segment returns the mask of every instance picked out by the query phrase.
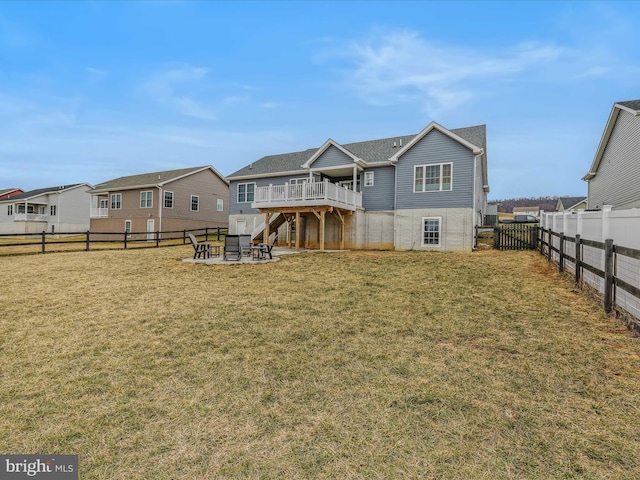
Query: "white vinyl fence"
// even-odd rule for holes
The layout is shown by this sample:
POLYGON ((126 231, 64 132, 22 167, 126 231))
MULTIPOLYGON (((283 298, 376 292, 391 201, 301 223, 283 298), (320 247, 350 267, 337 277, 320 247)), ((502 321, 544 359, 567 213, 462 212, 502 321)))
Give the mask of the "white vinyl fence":
POLYGON ((640 208, 612 211, 611 206, 604 206, 601 211, 590 211, 545 213, 541 213, 541 251, 562 268, 572 272, 583 282, 604 296, 611 295, 612 305, 620 307, 636 319, 640 319, 640 208), (613 244, 612 280, 609 288, 605 276, 606 258, 604 244, 609 238, 613 244), (580 260, 579 270, 576 275, 576 257, 580 260), (551 244, 551 249, 546 249, 545 244, 551 244))

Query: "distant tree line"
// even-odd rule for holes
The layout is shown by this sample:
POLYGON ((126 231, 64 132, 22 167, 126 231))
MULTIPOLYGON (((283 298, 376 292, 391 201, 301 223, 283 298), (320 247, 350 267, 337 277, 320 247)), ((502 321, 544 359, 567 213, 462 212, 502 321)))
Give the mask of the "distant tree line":
POLYGON ((543 197, 515 198, 509 199, 490 200, 489 204, 494 205, 498 204, 498 212, 512 213, 514 207, 538 207, 542 210, 549 212, 556 211, 558 196, 545 196, 543 197))

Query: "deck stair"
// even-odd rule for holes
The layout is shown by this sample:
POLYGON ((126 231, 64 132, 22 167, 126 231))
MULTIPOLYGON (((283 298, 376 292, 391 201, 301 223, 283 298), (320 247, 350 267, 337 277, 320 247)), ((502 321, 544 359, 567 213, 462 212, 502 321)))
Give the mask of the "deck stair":
MULTIPOLYGON (((284 215, 280 213, 272 215, 269 226, 269 231, 272 233, 276 233, 278 228, 285 223, 286 219, 284 215)), ((252 233, 251 239, 253 243, 260 243, 265 242, 263 238, 264 234, 265 223, 264 221, 260 223, 252 233)))

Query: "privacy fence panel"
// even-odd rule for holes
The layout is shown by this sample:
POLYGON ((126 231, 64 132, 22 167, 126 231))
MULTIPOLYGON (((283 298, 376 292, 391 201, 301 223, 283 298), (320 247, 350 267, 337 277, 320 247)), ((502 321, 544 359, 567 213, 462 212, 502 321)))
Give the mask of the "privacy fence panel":
POLYGON ((550 261, 558 265, 559 270, 572 273, 579 284, 588 287, 602 296, 605 311, 614 309, 623 315, 629 325, 640 332, 640 209, 612 211, 610 206, 605 206, 602 211, 570 213, 542 213, 539 237, 540 241, 539 250, 550 261))

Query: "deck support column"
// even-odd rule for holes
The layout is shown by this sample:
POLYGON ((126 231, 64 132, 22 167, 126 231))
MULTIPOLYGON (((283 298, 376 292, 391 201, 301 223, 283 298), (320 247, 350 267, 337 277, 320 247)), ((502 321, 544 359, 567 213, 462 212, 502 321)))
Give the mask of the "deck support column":
POLYGON ((272 214, 270 213, 266 213, 265 216, 266 214, 265 226, 263 234, 263 243, 269 243, 270 227, 270 222, 272 214))
POLYGON ((295 223, 295 249, 299 251, 300 245, 300 212, 296 210, 295 223))
POLYGON ((323 209, 320 213, 320 251, 324 251, 325 235, 325 215, 326 213, 323 209))

